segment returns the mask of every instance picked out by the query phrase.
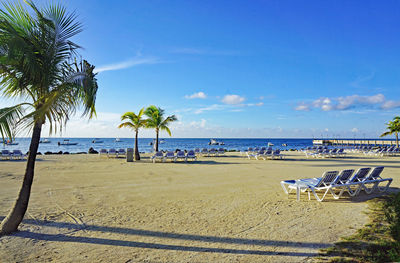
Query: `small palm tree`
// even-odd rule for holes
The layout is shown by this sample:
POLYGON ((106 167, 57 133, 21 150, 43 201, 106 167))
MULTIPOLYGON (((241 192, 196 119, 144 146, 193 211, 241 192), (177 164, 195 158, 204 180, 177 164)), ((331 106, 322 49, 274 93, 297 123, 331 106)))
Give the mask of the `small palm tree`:
POLYGON ((53 4, 39 10, 32 1, 26 0, 26 4, 33 10, 29 12, 21 2, 17 2, 13 5, 10 1, 3 4, 4 10, 0 8, 0 92, 4 97, 17 98, 23 102, 11 107, 0 109, 0 132, 3 138, 7 136, 12 137, 12 125, 17 121, 20 127, 29 129, 32 133, 27 162, 22 185, 13 207, 0 226, 0 236, 16 231, 27 210, 33 181, 35 164, 42 128, 45 123, 49 125, 51 133, 58 129, 62 130, 71 115, 75 113, 78 107, 82 107, 84 115, 88 115, 91 119, 95 114, 95 103, 98 86, 94 71, 94 67, 84 60, 79 63, 78 45, 70 40, 81 31, 81 24, 76 22, 76 15, 67 13, 64 7, 53 4))
POLYGON ((393 120, 394 121, 390 121, 385 125, 387 125, 387 129, 388 131, 380 135, 380 137, 382 137, 390 135, 395 134, 396 138, 396 144, 398 148, 399 146, 398 138, 398 134, 400 131, 400 117, 396 116, 393 120))
POLYGON ((164 118, 164 110, 160 108, 153 105, 150 105, 145 111, 145 115, 148 116, 147 123, 147 128, 154 128, 156 132, 155 152, 156 151, 158 151, 159 131, 162 130, 166 131, 169 135, 170 136, 171 136, 171 132, 168 126, 173 122, 178 120, 177 119, 175 115, 167 116, 169 117, 164 118))
POLYGON ((144 114, 144 108, 142 108, 137 115, 133 112, 128 112, 124 113, 121 117, 121 121, 128 120, 128 121, 122 123, 117 127, 119 128, 126 127, 131 129, 135 131, 135 161, 140 160, 140 156, 138 148, 138 133, 140 128, 146 127, 147 121, 147 120, 142 118, 144 114))

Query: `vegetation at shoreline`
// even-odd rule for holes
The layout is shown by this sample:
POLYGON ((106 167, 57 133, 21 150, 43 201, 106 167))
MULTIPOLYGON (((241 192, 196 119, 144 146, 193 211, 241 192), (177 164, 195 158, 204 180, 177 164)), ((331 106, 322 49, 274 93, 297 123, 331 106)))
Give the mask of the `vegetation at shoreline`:
POLYGON ((400 117, 398 116, 397 116, 392 120, 394 121, 390 121, 386 124, 387 126, 387 131, 384 133, 380 135, 380 137, 384 137, 390 135, 395 134, 396 142, 396 146, 399 147, 399 141, 398 134, 400 131, 400 117))
POLYGON ((321 250, 321 256, 317 258, 317 262, 400 262, 400 193, 395 194, 386 195, 369 201, 369 223, 352 235, 344 238, 333 247, 321 250))

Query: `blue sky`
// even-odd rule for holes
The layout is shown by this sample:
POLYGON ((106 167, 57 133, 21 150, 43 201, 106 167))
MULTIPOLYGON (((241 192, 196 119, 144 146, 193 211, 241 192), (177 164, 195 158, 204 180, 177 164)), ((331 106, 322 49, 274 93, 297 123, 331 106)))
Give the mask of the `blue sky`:
MULTIPOLYGON (((127 130, 118 130, 119 116, 126 111, 137 111, 142 107, 153 104, 164 108, 167 114, 176 114, 180 120, 172 128, 173 137, 351 137, 376 137, 384 131, 386 122, 398 114, 400 106, 400 1, 183 1, 113 1, 71 1, 61 1, 70 10, 75 10, 86 29, 73 40, 84 47, 82 56, 97 67, 99 88, 97 103, 98 118, 89 122, 78 117, 72 119, 63 135, 78 137, 130 137, 133 133, 127 130)), ((142 137, 153 137, 153 131, 141 131, 142 137)))

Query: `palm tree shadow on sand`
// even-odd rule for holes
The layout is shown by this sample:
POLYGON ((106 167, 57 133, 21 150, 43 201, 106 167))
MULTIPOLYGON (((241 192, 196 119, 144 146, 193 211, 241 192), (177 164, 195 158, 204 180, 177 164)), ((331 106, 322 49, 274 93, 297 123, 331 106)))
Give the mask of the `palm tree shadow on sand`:
MULTIPOLYGON (((86 244, 109 245, 113 246, 139 248, 146 248, 162 250, 215 253, 232 254, 262 255, 267 256, 278 256, 309 257, 318 255, 317 249, 324 248, 333 245, 328 243, 306 242, 297 242, 273 240, 251 239, 198 235, 156 231, 127 228, 90 225, 83 225, 65 222, 61 222, 30 219, 25 219, 22 224, 26 224, 44 227, 51 227, 69 230, 67 234, 50 234, 27 231, 20 231, 10 235, 15 237, 52 242, 70 242, 86 244), (76 236, 70 235, 82 230, 86 233, 90 231, 103 233, 107 232, 116 234, 146 237, 152 237, 194 242, 193 241, 218 244, 245 245, 272 247, 288 247, 297 250, 301 249, 316 250, 316 252, 284 251, 280 252, 271 250, 223 248, 218 248, 199 246, 171 245, 167 244, 124 240, 100 238, 96 237, 76 236)), ((0 215, 0 219, 5 218, 0 215)))

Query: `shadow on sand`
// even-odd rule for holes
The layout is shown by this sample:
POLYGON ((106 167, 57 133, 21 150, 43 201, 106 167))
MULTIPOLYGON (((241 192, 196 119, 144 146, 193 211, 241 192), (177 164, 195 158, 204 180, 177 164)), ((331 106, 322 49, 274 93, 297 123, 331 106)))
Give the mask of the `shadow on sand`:
MULTIPOLYGON (((27 224, 48 227, 63 228, 77 231, 82 230, 86 231, 106 232, 125 235, 131 235, 189 241, 195 241, 218 244, 226 244, 247 245, 260 246, 279 247, 306 248, 315 250, 328 247, 332 245, 327 243, 296 242, 273 240, 252 239, 225 237, 196 235, 192 234, 182 234, 167 232, 156 231, 127 228, 90 225, 83 225, 65 222, 48 221, 44 220, 25 219, 22 224, 27 224)), ((290 251, 280 252, 265 250, 242 249, 220 248, 215 248, 195 246, 171 245, 167 244, 143 242, 100 238, 96 237, 74 236, 63 234, 46 234, 27 231, 18 231, 11 236, 45 241, 82 243, 126 247, 145 248, 167 250, 214 253, 237 254, 268 255, 267 256, 277 255, 284 256, 305 257, 314 256, 319 253, 301 252, 290 251)), ((4 219, 4 216, 0 216, 0 220, 4 219)))

